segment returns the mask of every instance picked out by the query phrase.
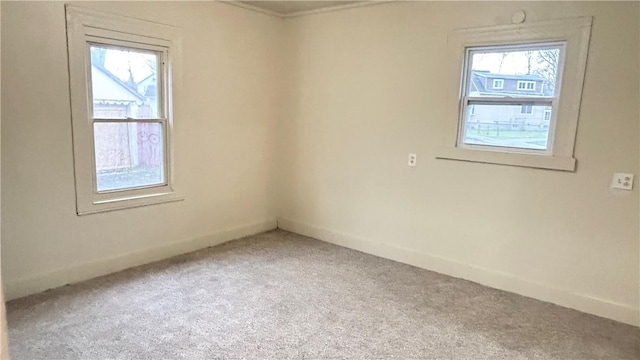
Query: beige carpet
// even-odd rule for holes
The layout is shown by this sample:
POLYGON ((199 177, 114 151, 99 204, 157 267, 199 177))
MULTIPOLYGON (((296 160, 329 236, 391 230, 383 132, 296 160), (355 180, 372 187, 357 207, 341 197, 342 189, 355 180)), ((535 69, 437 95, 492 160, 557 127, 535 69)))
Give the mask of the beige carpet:
POLYGON ((9 302, 8 313, 12 359, 406 359, 444 358, 449 359, 640 359, 640 329, 612 321, 339 247, 283 231, 273 231, 197 252, 9 302))

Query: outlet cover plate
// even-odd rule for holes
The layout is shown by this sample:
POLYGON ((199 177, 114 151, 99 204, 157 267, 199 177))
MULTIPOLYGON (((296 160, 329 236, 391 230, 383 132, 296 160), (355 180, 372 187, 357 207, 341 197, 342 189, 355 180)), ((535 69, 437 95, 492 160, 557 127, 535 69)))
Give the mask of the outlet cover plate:
POLYGON ((417 162, 417 155, 414 153, 409 153, 408 158, 408 166, 413 167, 415 167, 417 162))
POLYGON ((611 188, 615 189, 628 190, 632 190, 633 186, 634 175, 633 174, 621 173, 614 173, 613 178, 611 184, 611 188))

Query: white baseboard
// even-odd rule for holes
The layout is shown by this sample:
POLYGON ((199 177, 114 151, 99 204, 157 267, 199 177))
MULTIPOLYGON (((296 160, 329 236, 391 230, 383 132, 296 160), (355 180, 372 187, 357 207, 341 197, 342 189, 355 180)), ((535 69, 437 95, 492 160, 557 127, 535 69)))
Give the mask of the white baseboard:
POLYGON ((137 251, 105 259, 61 269, 44 274, 40 274, 15 280, 10 280, 5 283, 5 293, 7 301, 13 299, 40 292, 53 288, 90 279, 140 265, 183 254, 219 244, 243 237, 275 229, 277 228, 277 221, 274 219, 225 230, 204 236, 174 243, 165 244, 160 246, 137 251))
POLYGON ((640 326, 640 309, 583 294, 576 293, 523 279, 513 275, 444 258, 384 243, 375 242, 350 235, 325 229, 286 218, 278 218, 278 227, 282 229, 352 249, 447 275, 472 281, 494 288, 511 292, 588 313, 636 326, 640 326))

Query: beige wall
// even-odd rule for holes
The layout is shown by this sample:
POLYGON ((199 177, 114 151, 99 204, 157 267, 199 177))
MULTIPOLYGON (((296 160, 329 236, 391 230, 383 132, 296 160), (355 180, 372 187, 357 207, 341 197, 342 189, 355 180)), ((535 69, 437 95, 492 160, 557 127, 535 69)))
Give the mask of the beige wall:
POLYGON ((294 18, 286 20, 290 62, 289 111, 281 125, 283 142, 279 148, 281 180, 279 226, 348 246, 501 288, 638 325, 639 291, 639 217, 638 186, 631 192, 614 192, 608 188, 613 172, 639 173, 639 3, 528 3, 399 2, 294 18), (577 172, 570 173, 434 159, 447 123, 457 119, 445 118, 447 66, 446 37, 453 29, 510 23, 511 13, 523 9, 531 22, 577 16, 594 16, 592 36, 576 144, 577 172), (409 152, 419 155, 416 169, 406 165, 409 152))
POLYGON ((221 3, 81 3, 85 6, 183 27, 183 87, 175 91, 178 178, 187 196, 184 202, 77 217, 75 210, 63 3, 2 3, 2 251, 2 272, 11 298, 274 227, 276 215, 280 226, 354 248, 626 322, 639 324, 639 192, 613 192, 607 188, 613 171, 639 173, 638 3, 492 3, 398 2, 282 20, 221 3), (525 9, 529 21, 585 15, 595 16, 576 149, 578 172, 570 173, 440 160, 433 157, 447 123, 444 96, 447 34, 457 28, 508 23, 513 11, 525 9), (418 167, 406 167, 408 152, 418 153, 418 167))
MULTIPOLYGON (((0 359, 4 360, 9 359, 8 346, 8 338, 6 322, 6 316, 4 296, 3 283, 2 279, 3 279, 1 268, 1 256, 0 257, 0 359)), ((0 47, 0 69, 1 67, 1 45, 0 47)), ((1 9, 0 11, 0 25, 1 23, 1 9)), ((1 101, 0 103, 0 115, 1 113, 1 101)), ((0 2, 0 10, 2 6, 0 2)), ((1 153, 1 145, 0 147, 0 155, 1 153)), ((1 204, 1 198, 0 201, 1 204)))
POLYGON ((182 88, 174 88, 176 175, 186 199, 182 202, 83 216, 76 216, 66 46, 64 6, 62 2, 2 2, 2 221, 2 273, 9 299, 156 259, 195 249, 240 236, 275 228, 273 169, 276 119, 280 102, 279 59, 283 23, 280 19, 215 2, 160 3, 80 3, 76 5, 163 23, 183 28, 182 88))

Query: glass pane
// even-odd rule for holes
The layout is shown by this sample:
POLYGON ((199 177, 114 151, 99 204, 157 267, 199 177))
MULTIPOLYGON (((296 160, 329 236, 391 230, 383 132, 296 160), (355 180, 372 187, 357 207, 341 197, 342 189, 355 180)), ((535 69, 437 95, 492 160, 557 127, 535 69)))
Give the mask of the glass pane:
POLYGON ((157 75, 158 63, 158 54, 153 52, 123 48, 115 48, 94 45, 90 46, 93 107, 93 118, 160 118, 158 103, 159 87, 157 75))
POLYGON ((132 188, 136 187, 165 184, 164 149, 162 127, 161 123, 104 123, 100 123, 94 123, 94 139, 96 168, 97 190, 102 191, 132 188))
POLYGON ((494 49, 490 51, 480 50, 471 50, 472 67, 468 87, 468 96, 482 96, 501 97, 505 96, 518 97, 526 96, 549 97, 555 97, 555 92, 556 81, 562 45, 533 46, 523 49, 513 50, 512 48, 494 49))
POLYGON ((550 122, 551 107, 528 104, 518 105, 511 105, 493 104, 489 105, 479 104, 468 105, 463 143, 468 144, 507 147, 540 150, 547 150, 550 122))

